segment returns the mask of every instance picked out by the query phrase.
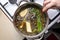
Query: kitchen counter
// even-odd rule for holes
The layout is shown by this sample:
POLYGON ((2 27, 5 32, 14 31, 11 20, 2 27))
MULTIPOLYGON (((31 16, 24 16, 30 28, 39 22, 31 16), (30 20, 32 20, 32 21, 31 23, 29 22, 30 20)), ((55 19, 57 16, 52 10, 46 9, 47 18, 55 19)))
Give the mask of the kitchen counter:
POLYGON ((10 22, 8 18, 6 16, 1 10, 0 8, 0 40, 22 40, 24 38, 20 35, 19 34, 15 29, 12 22, 10 22))

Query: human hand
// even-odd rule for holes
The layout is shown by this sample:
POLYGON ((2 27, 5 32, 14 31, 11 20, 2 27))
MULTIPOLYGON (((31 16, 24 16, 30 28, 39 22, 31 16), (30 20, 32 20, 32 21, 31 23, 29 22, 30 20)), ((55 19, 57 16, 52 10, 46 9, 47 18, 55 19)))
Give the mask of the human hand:
POLYGON ((44 12, 51 8, 60 8, 60 0, 44 0, 43 6, 43 10, 42 11, 44 12))

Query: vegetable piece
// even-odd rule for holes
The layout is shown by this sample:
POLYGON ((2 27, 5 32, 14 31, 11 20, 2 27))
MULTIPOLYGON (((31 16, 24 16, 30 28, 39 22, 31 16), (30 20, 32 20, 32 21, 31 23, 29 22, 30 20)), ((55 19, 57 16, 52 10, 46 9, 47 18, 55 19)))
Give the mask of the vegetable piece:
POLYGON ((32 30, 31 26, 30 21, 26 21, 26 26, 27 32, 32 32, 32 30))
POLYGON ((40 18, 41 12, 38 12, 40 11, 36 9, 37 17, 37 22, 38 32, 41 32, 43 28, 42 26, 41 17, 40 18))
POLYGON ((29 9, 26 9, 22 11, 19 13, 20 16, 23 17, 27 14, 28 10, 29 9))
POLYGON ((21 24, 20 29, 21 27, 22 29, 25 24, 24 20, 21 24))
POLYGON ((37 22, 38 32, 42 31, 43 28, 42 25, 40 18, 41 20, 40 16, 41 12, 39 12, 39 10, 35 8, 32 8, 31 11, 33 13, 37 16, 37 22))
POLYGON ((41 32, 42 30, 42 24, 40 20, 40 18, 41 17, 37 16, 37 22, 38 32, 41 32))
POLYGON ((35 29, 34 28, 33 33, 37 32, 37 29, 35 29))
POLYGON ((24 18, 20 26, 20 28, 24 28, 22 27, 26 25, 26 19, 24 18))

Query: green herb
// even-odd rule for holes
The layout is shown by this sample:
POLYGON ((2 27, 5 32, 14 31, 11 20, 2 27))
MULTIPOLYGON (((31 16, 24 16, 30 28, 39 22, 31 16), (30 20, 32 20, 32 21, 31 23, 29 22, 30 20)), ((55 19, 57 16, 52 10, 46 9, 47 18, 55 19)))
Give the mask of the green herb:
POLYGON ((43 29, 41 20, 40 15, 41 12, 37 9, 36 8, 32 8, 31 11, 33 13, 37 16, 37 27, 38 27, 37 31, 39 32, 43 31, 41 30, 43 29))

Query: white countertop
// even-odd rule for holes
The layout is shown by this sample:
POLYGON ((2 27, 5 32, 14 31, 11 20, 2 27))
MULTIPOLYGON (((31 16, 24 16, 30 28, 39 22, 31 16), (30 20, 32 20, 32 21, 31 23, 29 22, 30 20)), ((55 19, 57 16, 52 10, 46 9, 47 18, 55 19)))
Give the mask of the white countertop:
POLYGON ((10 21, 7 17, 6 15, 5 17, 5 15, 1 10, 0 8, 0 40, 21 40, 25 37, 21 37, 23 36, 19 34, 15 29, 12 22, 10 22, 10 21))

